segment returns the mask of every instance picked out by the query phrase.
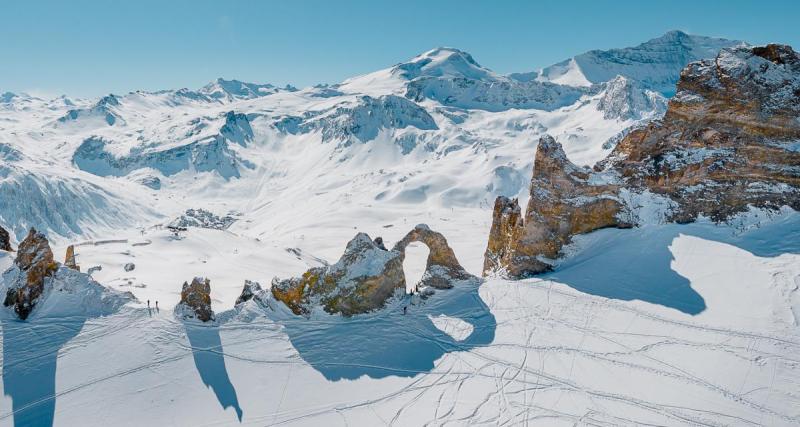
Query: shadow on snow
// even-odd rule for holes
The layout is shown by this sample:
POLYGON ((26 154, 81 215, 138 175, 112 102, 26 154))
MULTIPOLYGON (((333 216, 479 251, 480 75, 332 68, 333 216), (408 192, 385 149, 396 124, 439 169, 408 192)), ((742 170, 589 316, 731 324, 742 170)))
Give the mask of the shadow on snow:
POLYGON ((460 282, 451 290, 439 290, 427 300, 412 301, 408 296, 391 302, 383 309, 372 313, 345 318, 338 316, 322 316, 311 319, 292 316, 280 320, 291 342, 301 357, 328 380, 355 379, 365 375, 372 378, 392 376, 410 377, 433 369, 435 361, 448 352, 468 350, 478 346, 488 345, 493 341, 496 327, 495 319, 478 293, 481 280, 460 282), (458 341, 435 327, 429 317, 442 315, 462 319, 473 326, 473 331, 464 341, 458 341), (403 306, 408 306, 407 315, 403 314, 403 306))
POLYGON ((243 412, 239 404, 236 391, 230 380, 225 364, 222 344, 218 327, 214 325, 205 325, 186 321, 184 324, 192 352, 195 365, 203 383, 213 391, 223 409, 233 407, 237 415, 237 419, 241 422, 243 412))
POLYGON ((671 264, 674 258, 669 245, 682 234, 733 245, 760 257, 774 257, 786 253, 800 253, 800 213, 792 212, 775 218, 759 227, 735 234, 729 226, 718 226, 705 222, 682 225, 676 224, 643 227, 635 230, 604 229, 579 237, 579 252, 561 262, 552 273, 542 274, 541 278, 563 283, 581 292, 621 300, 640 300, 669 307, 691 315, 699 314, 707 308, 702 296, 693 289, 689 280, 673 270, 671 264))
POLYGON ((14 426, 53 426, 56 398, 55 385, 58 354, 60 349, 80 332, 87 318, 83 317, 70 317, 68 318, 45 318, 32 321, 24 321, 8 318, 2 319, 3 339, 3 378, 4 394, 12 398, 12 412, 0 415, 0 420, 13 415, 14 426))

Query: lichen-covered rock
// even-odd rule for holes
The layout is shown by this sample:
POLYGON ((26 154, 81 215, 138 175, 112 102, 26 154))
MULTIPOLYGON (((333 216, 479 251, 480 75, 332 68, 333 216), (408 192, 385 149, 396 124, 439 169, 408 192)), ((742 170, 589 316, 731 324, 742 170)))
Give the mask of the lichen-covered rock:
POLYGON ((403 267, 406 247, 412 242, 423 242, 431 249, 420 285, 431 288, 444 289, 452 288, 458 281, 478 279, 463 269, 443 235, 430 229, 427 225, 420 224, 413 229, 389 251, 380 237, 373 240, 365 233, 358 233, 348 244, 342 257, 333 265, 312 268, 299 277, 282 280, 273 279, 271 291, 274 298, 282 302, 294 313, 300 315, 309 315, 314 307, 320 307, 328 313, 348 316, 369 312, 383 307, 388 299, 397 293, 405 291, 406 283, 403 267))
POLYGON ((750 208, 777 208, 785 205, 800 211, 800 151, 796 148, 800 135, 800 55, 787 46, 769 45, 765 47, 739 47, 722 50, 715 60, 706 60, 690 64, 682 72, 676 96, 671 100, 664 118, 627 134, 607 158, 597 164, 593 170, 579 168, 567 160, 560 145, 548 135, 542 138, 537 149, 531 186, 531 197, 521 225, 512 202, 505 199, 497 199, 484 265, 484 273, 501 272, 514 279, 548 270, 573 236, 606 227, 629 227, 645 222, 656 206, 662 221, 690 222, 702 215, 721 222, 750 208))
POLYGON ((74 250, 74 245, 69 245, 66 250, 65 260, 64 265, 67 267, 80 272, 80 267, 77 265, 74 250))
POLYGON ((178 309, 183 311, 184 316, 192 316, 204 322, 206 322, 214 319, 214 314, 211 308, 210 287, 210 280, 202 277, 195 277, 191 283, 184 282, 181 293, 181 299, 178 305, 178 309))
POLYGON ((420 282, 421 286, 428 286, 438 289, 445 289, 452 288, 455 282, 475 278, 461 266, 452 249, 448 244, 446 238, 440 233, 434 231, 424 224, 419 224, 394 246, 392 251, 400 254, 402 263, 405 257, 405 249, 411 242, 423 242, 429 249, 429 254, 426 263, 426 269, 420 282))
POLYGON ((239 305, 252 299, 257 295, 261 293, 262 291, 261 285, 257 282, 254 282, 249 280, 245 280, 244 286, 242 292, 235 302, 235 305, 239 305))
POLYGON ((32 228, 26 238, 20 243, 13 268, 18 268, 20 272, 13 283, 9 283, 4 303, 6 307, 13 306, 16 313, 22 320, 26 319, 34 308, 38 300, 44 291, 46 279, 52 276, 59 266, 54 260, 52 251, 45 235, 32 228))
POLYGON ((7 230, 5 230, 1 225, 0 227, 0 250, 5 251, 12 251, 10 236, 7 230))
POLYGON ((518 201, 500 197, 496 200, 489 240, 484 260, 484 274, 496 273, 513 278, 524 277, 549 270, 562 247, 570 242, 572 236, 607 227, 628 226, 620 217, 623 207, 617 195, 618 187, 608 175, 600 179, 590 170, 577 167, 568 160, 561 145, 548 135, 540 138, 535 157, 529 202, 525 217, 521 218, 518 201))
POLYGON ((496 200, 493 212, 493 221, 490 231, 488 244, 484 256, 484 263, 483 270, 484 274, 501 270, 507 266, 517 266, 518 262, 512 262, 523 228, 523 220, 518 199, 511 199, 500 195, 496 200))
POLYGON ((309 270, 300 277, 283 280, 273 279, 271 291, 276 300, 282 301, 293 313, 300 315, 309 315, 314 307, 321 307, 330 314, 341 314, 347 316, 368 312, 383 307, 386 301, 397 291, 405 289, 405 279, 403 271, 401 254, 394 251, 388 251, 379 247, 366 233, 358 233, 348 244, 342 257, 333 265, 313 268, 309 270))

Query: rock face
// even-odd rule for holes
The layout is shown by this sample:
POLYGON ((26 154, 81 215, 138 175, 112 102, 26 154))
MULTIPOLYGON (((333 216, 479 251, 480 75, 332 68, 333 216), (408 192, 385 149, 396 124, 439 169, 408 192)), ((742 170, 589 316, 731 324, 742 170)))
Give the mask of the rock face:
POLYGON ((7 251, 12 251, 12 248, 10 242, 10 236, 7 230, 5 230, 1 225, 0 227, 0 250, 7 251))
POLYGON ((66 250, 65 260, 64 265, 67 267, 80 272, 80 267, 77 265, 74 252, 74 245, 69 245, 66 250))
POLYGON ((272 283, 273 296, 284 303, 296 314, 308 315, 313 306, 319 306, 331 314, 338 313, 347 316, 367 312, 383 306, 386 300, 397 291, 405 288, 405 280, 400 253, 383 249, 364 233, 358 233, 348 244, 342 257, 333 265, 313 268, 309 270, 300 277, 283 280, 274 279, 272 283))
POLYGON ((26 238, 20 243, 14 264, 23 273, 18 275, 15 283, 9 284, 4 303, 5 307, 13 306, 16 313, 22 320, 26 319, 34 308, 37 301, 44 291, 45 281, 48 277, 51 277, 58 267, 54 260, 52 251, 46 236, 32 228, 26 238))
POLYGON ((386 250, 381 238, 371 239, 366 233, 359 233, 349 242, 342 257, 334 265, 312 268, 300 277, 283 280, 273 279, 271 291, 274 298, 283 302, 294 314, 309 315, 314 306, 318 306, 328 313, 349 316, 368 312, 383 307, 388 299, 398 292, 404 292, 406 283, 403 267, 406 247, 412 242, 419 241, 425 243, 430 249, 426 268, 421 285, 438 289, 452 288, 457 281, 476 279, 463 269, 443 235, 422 224, 412 230, 390 250, 386 250))
MULTIPOLYGON (((504 268, 520 266, 524 263, 514 259, 523 229, 523 220, 518 199, 511 199, 500 195, 496 200, 493 212, 493 222, 491 227, 487 249, 484 256, 484 264, 483 269, 484 273, 498 271, 504 268)), ((519 275, 516 271, 514 276, 519 275)))
POLYGON ((439 289, 445 289, 452 288, 455 282, 475 277, 466 272, 457 260, 453 251, 442 234, 434 231, 424 224, 420 224, 413 229, 401 240, 395 245, 392 251, 400 254, 401 264, 405 257, 405 249, 411 242, 421 242, 427 245, 429 249, 429 253, 426 263, 426 269, 419 284, 439 289))
POLYGON ((721 222, 750 208, 776 208, 783 206, 800 209, 800 96, 800 56, 788 46, 769 45, 765 47, 723 49, 715 59, 692 63, 682 71, 676 96, 671 100, 665 117, 626 135, 610 155, 591 170, 580 168, 568 161, 560 145, 549 136, 541 137, 535 158, 530 199, 524 219, 520 220, 516 202, 503 198, 496 200, 492 227, 485 257, 484 274, 496 272, 512 278, 520 278, 548 270, 572 236, 607 227, 631 227, 653 219, 654 211, 659 221, 690 222, 702 215, 721 222))
POLYGON ((214 319, 214 314, 211 308, 210 287, 210 280, 202 277, 195 277, 191 283, 184 282, 181 293, 181 299, 179 305, 191 310, 189 313, 201 321, 206 322, 214 319))
POLYGON ((237 299, 234 305, 238 305, 253 299, 257 295, 262 292, 261 286, 258 282, 254 282, 249 280, 245 280, 243 291, 237 299))

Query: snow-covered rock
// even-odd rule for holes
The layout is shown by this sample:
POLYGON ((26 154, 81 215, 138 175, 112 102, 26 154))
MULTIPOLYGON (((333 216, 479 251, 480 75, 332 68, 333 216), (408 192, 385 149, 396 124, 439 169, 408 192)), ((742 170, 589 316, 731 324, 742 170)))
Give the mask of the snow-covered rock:
POLYGON ((617 77, 600 85, 603 87, 601 97, 597 106, 598 110, 603 111, 603 116, 607 119, 638 120, 660 118, 666 112, 667 104, 667 99, 659 93, 645 88, 641 83, 622 76, 617 77))
POLYGON ((64 115, 58 119, 58 122, 64 124, 81 120, 87 120, 100 119, 109 126, 113 126, 119 122, 125 123, 119 112, 120 102, 120 97, 111 94, 103 97, 92 106, 88 108, 76 109, 71 109, 64 115))
POLYGON ((248 83, 236 80, 227 80, 219 77, 217 80, 208 84, 199 90, 198 93, 205 95, 213 99, 227 101, 231 101, 243 99, 251 99, 271 95, 280 92, 292 92, 298 89, 288 85, 282 89, 269 84, 264 84, 248 83))
POLYGON ((168 226, 177 228, 196 227, 223 230, 229 228, 237 219, 231 215, 220 216, 201 208, 196 209, 189 209, 183 214, 169 223, 168 226))
POLYGON ((398 96, 386 95, 377 98, 362 96, 352 101, 346 101, 332 108, 319 112, 310 112, 301 117, 295 116, 284 117, 273 125, 278 129, 289 134, 301 134, 313 132, 319 132, 323 141, 367 142, 377 137, 382 130, 402 129, 410 126, 422 130, 434 130, 438 129, 434 120, 426 110, 416 104, 398 96))
POLYGON ((228 145, 228 140, 221 136, 213 136, 168 149, 161 149, 157 147, 141 148, 136 151, 132 150, 128 155, 116 156, 107 150, 107 146, 116 144, 106 139, 94 137, 86 138, 75 152, 73 158, 75 165, 82 170, 101 176, 124 176, 135 170, 146 168, 155 169, 167 176, 173 175, 187 170, 197 172, 215 172, 225 179, 240 176, 240 167, 246 167, 250 164, 239 159, 236 154, 228 145))

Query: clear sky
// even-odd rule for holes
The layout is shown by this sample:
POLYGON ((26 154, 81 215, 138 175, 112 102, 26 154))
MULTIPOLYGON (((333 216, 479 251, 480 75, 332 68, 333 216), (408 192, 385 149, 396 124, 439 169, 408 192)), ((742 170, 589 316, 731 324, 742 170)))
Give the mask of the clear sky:
POLYGON ((348 77, 390 66, 436 46, 453 46, 471 53, 479 63, 500 73, 531 71, 588 50, 632 46, 676 28, 690 33, 746 40, 751 43, 782 42, 800 49, 800 0, 720 1, 565 1, 415 1, 334 1, 217 1, 195 0, 64 1, 0 0, 0 91, 24 91, 41 95, 96 96, 107 93, 125 93, 137 89, 152 90, 201 86, 218 77, 302 87, 317 83, 336 83, 348 77))

